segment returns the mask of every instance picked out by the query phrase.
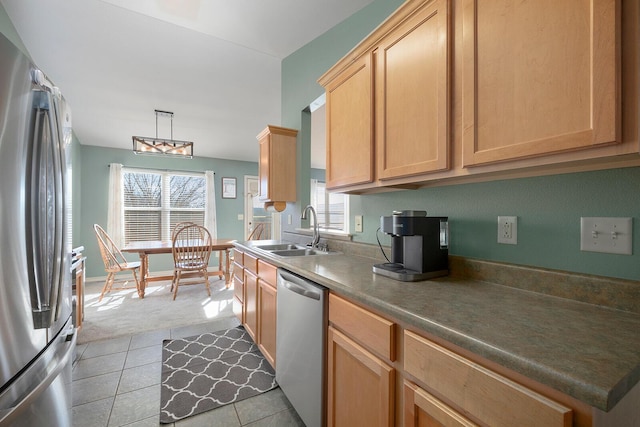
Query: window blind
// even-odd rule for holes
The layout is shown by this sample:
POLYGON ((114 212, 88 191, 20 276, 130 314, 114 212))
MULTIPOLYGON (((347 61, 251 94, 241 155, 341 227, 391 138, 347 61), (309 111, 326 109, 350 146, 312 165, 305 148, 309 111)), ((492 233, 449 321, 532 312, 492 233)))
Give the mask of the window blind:
POLYGON ((317 214, 319 227, 326 230, 333 230, 348 233, 348 224, 345 220, 348 214, 348 199, 346 195, 339 193, 331 193, 326 191, 326 183, 311 179, 311 203, 316 210, 317 214))
POLYGON ((125 244, 136 241, 153 240, 169 240, 172 230, 178 222, 191 221, 204 226, 205 201, 206 193, 205 178, 204 174, 190 174, 167 171, 146 171, 123 169, 123 178, 124 240, 125 244))

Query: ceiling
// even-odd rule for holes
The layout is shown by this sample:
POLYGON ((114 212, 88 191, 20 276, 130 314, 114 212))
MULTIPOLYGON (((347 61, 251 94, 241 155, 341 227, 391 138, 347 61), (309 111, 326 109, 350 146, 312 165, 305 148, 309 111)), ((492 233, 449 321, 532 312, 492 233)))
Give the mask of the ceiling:
MULTIPOLYGON (((235 160, 258 161, 257 135, 267 124, 281 125, 281 60, 374 0, 25 0, 0 0, 35 63, 58 85, 72 109, 74 130, 82 145, 131 149, 133 135, 156 137, 156 109, 173 112, 173 139, 194 141, 194 155, 235 160)), ((170 118, 159 117, 157 137, 170 139, 170 118)))

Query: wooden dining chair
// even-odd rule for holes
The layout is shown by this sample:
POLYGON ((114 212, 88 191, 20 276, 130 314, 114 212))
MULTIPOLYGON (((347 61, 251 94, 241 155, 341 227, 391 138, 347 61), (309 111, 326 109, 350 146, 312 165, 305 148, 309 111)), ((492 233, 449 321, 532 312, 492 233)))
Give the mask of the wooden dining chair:
MULTIPOLYGON (((188 221, 181 221, 183 222, 178 222, 175 226, 172 232, 171 240, 172 242, 174 238, 179 231, 183 228, 187 226, 193 225, 197 225, 197 223, 188 221)), ((218 251, 219 263, 219 270, 222 271, 222 259, 224 251, 218 251)), ((172 283, 171 291, 173 291, 173 285, 172 283)), ((220 280, 223 276, 219 276, 220 280)))
MULTIPOLYGON (((208 266, 211 253, 212 238, 208 230, 202 226, 193 224, 182 227, 174 236, 172 240, 172 251, 174 262, 174 270, 172 283, 173 297, 173 301, 176 298, 183 274, 188 273, 194 273, 203 277, 208 295, 211 296, 208 273, 208 266)), ((202 283, 202 279, 188 282, 182 284, 193 284, 202 283)))
MULTIPOLYGON (((94 229, 97 239, 102 259, 107 273, 107 277, 98 301, 101 301, 105 293, 111 292, 114 283, 116 274, 125 271, 131 271, 133 275, 135 283, 135 287, 140 295, 140 283, 136 271, 140 271, 140 262, 131 262, 127 261, 122 253, 110 237, 102 227, 94 223, 94 229)), ((118 289, 132 289, 134 286, 128 286, 128 281, 125 281, 123 286, 118 289)))
POLYGON ((176 235, 182 228, 188 226, 197 224, 194 222, 187 221, 177 222, 172 232, 171 236, 171 240, 172 242, 176 235))
POLYGON ((264 223, 257 223, 249 235, 247 239, 248 240, 261 240, 262 236, 263 235, 265 231, 265 227, 264 223))

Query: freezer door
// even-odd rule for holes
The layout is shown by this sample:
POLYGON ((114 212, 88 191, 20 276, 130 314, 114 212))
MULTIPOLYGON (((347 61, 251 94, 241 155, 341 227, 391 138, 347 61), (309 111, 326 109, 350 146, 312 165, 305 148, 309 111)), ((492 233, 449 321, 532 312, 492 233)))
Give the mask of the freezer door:
POLYGON ((72 191, 71 187, 70 162, 71 126, 71 112, 64 99, 57 90, 53 90, 53 102, 55 113, 55 123, 57 127, 57 137, 51 153, 59 157, 59 162, 53 162, 58 168, 55 175, 59 177, 56 198, 60 201, 56 226, 60 227, 58 235, 59 239, 57 243, 61 249, 58 252, 56 262, 60 263, 60 268, 53 279, 59 283, 52 298, 55 305, 55 310, 49 332, 49 337, 55 336, 67 321, 72 311, 72 280, 71 276, 72 264, 72 252, 71 215, 72 211, 71 198, 72 191))
POLYGON ((72 416, 71 373, 74 349, 76 342, 75 330, 70 318, 64 328, 41 355, 31 364, 27 370, 19 375, 9 388, 0 393, 0 426, 6 427, 71 426, 72 416))
POLYGON ((56 306, 61 282, 63 222, 62 178, 60 174, 60 155, 57 146, 57 126, 55 122, 55 114, 52 96, 49 92, 43 90, 33 91, 33 125, 30 140, 26 174, 27 181, 26 190, 26 228, 28 272, 31 291, 33 321, 35 328, 50 328, 56 315, 56 306))
POLYGON ((25 195, 29 138, 31 132, 33 99, 32 92, 31 63, 0 33, 0 251, 0 394, 8 385, 14 376, 44 349, 47 343, 47 330, 34 328, 32 312, 32 297, 29 285, 26 232, 26 208, 25 195))

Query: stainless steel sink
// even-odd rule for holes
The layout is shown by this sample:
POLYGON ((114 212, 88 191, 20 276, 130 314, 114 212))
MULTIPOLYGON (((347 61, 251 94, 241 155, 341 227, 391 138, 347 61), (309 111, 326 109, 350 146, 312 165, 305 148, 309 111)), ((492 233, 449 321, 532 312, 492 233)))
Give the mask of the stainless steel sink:
POLYGON ((282 244, 260 245, 254 246, 255 248, 267 251, 278 251, 287 250, 306 249, 304 248, 306 247, 288 243, 282 243, 282 244))
POLYGON ((319 251, 314 249, 308 249, 298 248, 300 249, 278 250, 274 250, 270 252, 274 255, 286 257, 299 256, 320 255, 324 255, 330 252, 319 251))
POLYGON ((308 256, 319 255, 334 254, 337 252, 325 251, 297 244, 284 242, 274 244, 256 245, 252 248, 277 256, 284 257, 291 257, 308 256))

